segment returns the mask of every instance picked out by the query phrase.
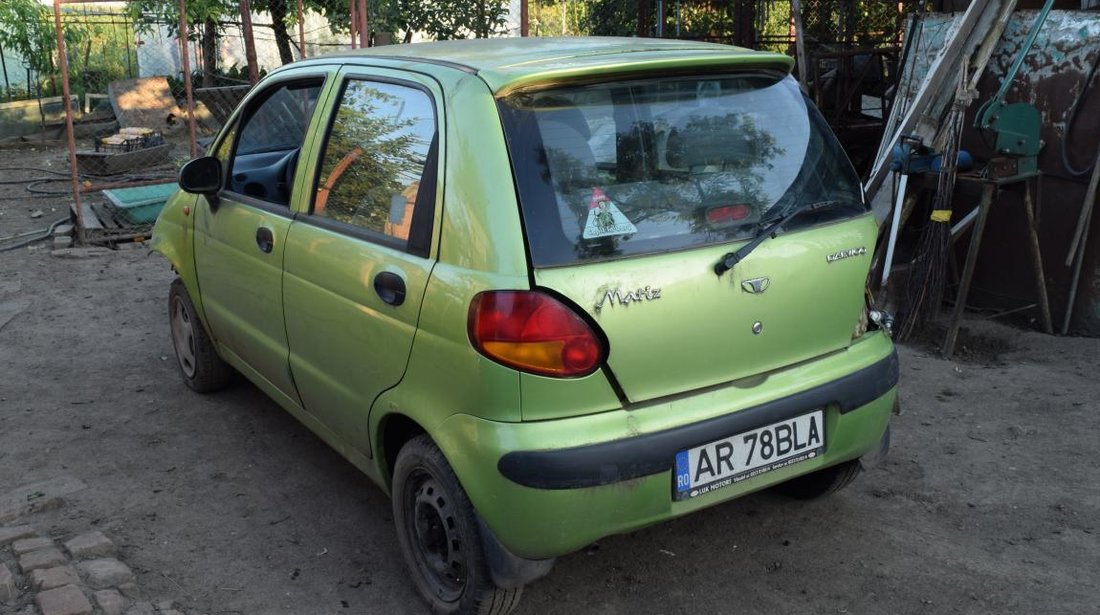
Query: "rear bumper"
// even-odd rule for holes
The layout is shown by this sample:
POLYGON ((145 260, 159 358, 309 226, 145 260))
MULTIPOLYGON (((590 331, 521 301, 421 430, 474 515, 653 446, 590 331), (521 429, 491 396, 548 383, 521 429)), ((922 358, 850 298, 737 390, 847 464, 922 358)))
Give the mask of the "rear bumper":
POLYGON ((578 447, 535 451, 517 451, 506 453, 498 462, 498 470, 503 476, 520 485, 543 489, 570 489, 599 486, 669 471, 676 452, 716 439, 716 434, 736 434, 803 414, 811 409, 831 406, 842 415, 863 407, 885 395, 897 385, 899 371, 897 350, 869 366, 825 384, 729 414, 674 428, 624 439, 578 447))
POLYGON ((523 423, 499 423, 465 415, 451 416, 433 436, 451 463, 476 508, 504 546, 517 555, 535 560, 570 553, 607 535, 629 531, 756 491, 800 475, 865 455, 879 447, 897 397, 898 362, 892 343, 881 333, 869 334, 846 350, 746 382, 737 383, 639 407, 565 419, 523 423), (826 451, 816 458, 768 472, 691 499, 674 501, 672 464, 677 451, 818 409, 825 408, 826 451))

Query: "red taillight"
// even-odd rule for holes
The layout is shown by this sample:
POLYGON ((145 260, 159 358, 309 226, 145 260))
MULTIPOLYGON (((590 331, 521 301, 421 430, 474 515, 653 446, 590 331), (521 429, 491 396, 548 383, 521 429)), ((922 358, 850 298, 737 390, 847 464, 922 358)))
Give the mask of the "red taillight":
POLYGON ((747 205, 740 204, 709 208, 706 212, 706 216, 708 223, 716 225, 728 224, 734 222, 747 218, 751 212, 747 205))
POLYGON ((492 360, 517 369, 541 375, 561 377, 575 377, 589 374, 597 368, 603 359, 604 349, 600 340, 584 320, 566 305, 546 294, 529 291, 492 291, 478 294, 471 303, 468 322, 469 336, 474 347, 481 353, 492 360))

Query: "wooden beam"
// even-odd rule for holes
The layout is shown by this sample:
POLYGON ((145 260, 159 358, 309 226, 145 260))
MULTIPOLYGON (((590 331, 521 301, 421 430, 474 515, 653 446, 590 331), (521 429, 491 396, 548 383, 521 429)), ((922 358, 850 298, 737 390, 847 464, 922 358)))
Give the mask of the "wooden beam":
POLYGON ((520 0, 520 22, 519 26, 520 30, 520 36, 525 37, 529 36, 529 4, 528 0, 520 0))

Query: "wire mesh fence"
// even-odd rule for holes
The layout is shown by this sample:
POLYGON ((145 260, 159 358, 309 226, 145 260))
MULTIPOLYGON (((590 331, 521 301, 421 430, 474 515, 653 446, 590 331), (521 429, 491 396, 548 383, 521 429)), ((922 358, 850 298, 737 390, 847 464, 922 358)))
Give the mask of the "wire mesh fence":
MULTIPOLYGON (((42 130, 68 143, 74 213, 84 239, 114 241, 145 236, 182 163, 203 151, 259 76, 288 62, 363 45, 434 37, 431 33, 413 33, 409 24, 386 17, 374 0, 338 2, 325 14, 301 10, 302 3, 253 0, 253 6, 281 11, 236 11, 237 2, 221 3, 220 14, 202 13, 207 3, 173 0, 53 0, 53 8, 39 0, 1 0, 0 11, 0 139, 42 130)), ((531 0, 530 32, 535 35, 626 35, 704 40, 773 50, 794 55, 795 32, 791 0, 531 0)), ((865 69, 860 50, 896 47, 905 14, 927 3, 922 0, 801 0, 805 39, 812 61, 812 90, 821 75, 841 75, 840 86, 828 91, 824 78, 816 89, 819 106, 837 109, 830 119, 837 126, 869 90, 874 95, 889 85, 870 73, 887 71, 888 56, 865 69), (824 99, 829 92, 854 93, 854 102, 824 99)), ((499 33, 519 30, 502 26, 499 33)))

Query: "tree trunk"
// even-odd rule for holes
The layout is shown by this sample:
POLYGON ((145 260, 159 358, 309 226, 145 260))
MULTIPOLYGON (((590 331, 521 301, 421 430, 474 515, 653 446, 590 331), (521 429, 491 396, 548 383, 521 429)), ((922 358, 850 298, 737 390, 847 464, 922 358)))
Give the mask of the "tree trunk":
POLYGON ((217 84, 215 79, 217 68, 217 23, 211 19, 206 19, 202 25, 203 27, 201 41, 203 63, 202 70, 202 85, 204 88, 209 87, 213 87, 217 84))
POLYGON ((294 61, 291 38, 287 28, 286 22, 288 14, 286 0, 270 0, 269 5, 269 10, 272 20, 272 28, 282 64, 288 64, 294 61))

